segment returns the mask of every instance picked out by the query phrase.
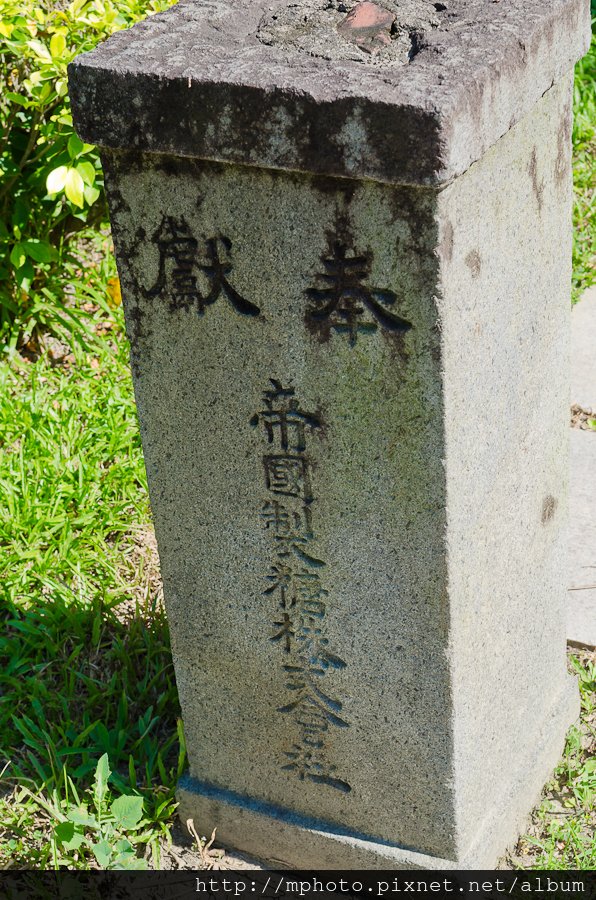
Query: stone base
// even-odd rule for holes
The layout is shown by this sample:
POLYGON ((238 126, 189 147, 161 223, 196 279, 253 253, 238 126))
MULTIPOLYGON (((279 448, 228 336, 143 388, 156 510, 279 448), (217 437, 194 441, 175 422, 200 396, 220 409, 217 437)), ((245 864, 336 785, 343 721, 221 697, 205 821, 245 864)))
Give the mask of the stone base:
POLYGON ((179 783, 177 795, 179 802, 178 814, 184 824, 192 817, 199 834, 209 836, 215 827, 217 845, 236 850, 261 860, 270 868, 281 869, 451 869, 458 868, 454 862, 396 846, 391 846, 369 836, 348 831, 335 824, 299 816, 288 810, 227 791, 189 777, 183 777, 179 783))
POLYGON ((509 793, 503 797, 500 809, 488 809, 485 821, 479 823, 476 842, 457 860, 430 856, 417 850, 384 843, 380 839, 354 832, 331 823, 296 815, 288 810, 225 790, 188 776, 182 778, 178 785, 179 815, 182 822, 192 819, 198 832, 209 836, 215 827, 217 844, 261 859, 271 868, 314 869, 415 869, 446 870, 494 868, 508 845, 515 841, 560 757, 567 729, 579 716, 579 699, 575 680, 569 679, 553 707, 536 742, 534 756, 514 773, 509 793))

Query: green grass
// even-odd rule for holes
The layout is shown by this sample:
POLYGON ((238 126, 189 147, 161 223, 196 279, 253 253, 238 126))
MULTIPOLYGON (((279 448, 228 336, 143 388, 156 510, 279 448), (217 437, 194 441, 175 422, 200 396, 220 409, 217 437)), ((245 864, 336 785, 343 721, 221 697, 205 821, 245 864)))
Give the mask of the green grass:
POLYGON ((562 760, 545 792, 545 798, 535 813, 529 834, 520 840, 517 856, 513 862, 526 868, 596 870, 596 653, 578 651, 570 657, 572 671, 578 675, 582 705, 580 725, 569 730, 562 760))
MULTIPOLYGON (((114 774, 112 781, 117 790, 139 789, 145 798, 145 815, 154 823, 156 839, 173 813, 173 788, 183 762, 177 718, 179 711, 166 622, 161 604, 143 463, 120 310, 112 318, 104 306, 90 313, 89 328, 98 331, 92 351, 79 348, 60 365, 52 365, 45 356, 32 363, 17 355, 0 365, 0 584, 2 630, 0 636, 0 747, 7 758, 0 765, 4 790, 17 783, 48 798, 64 795, 66 772, 80 788, 89 784, 99 757, 107 752, 114 774)), ((29 794, 18 801, 9 795, 0 804, 0 867, 9 860, 32 867, 49 865, 47 841, 35 838, 30 819, 48 819, 29 794)), ((77 284, 78 297, 90 306, 98 289, 104 292, 110 263, 102 262, 84 288, 77 284)))
MULTIPOLYGON (((65 272, 82 339, 75 349, 29 339, 23 356, 16 353, 0 362, 0 589, 0 693, 0 836, 0 867, 40 868, 96 866, 93 856, 80 851, 61 852, 50 838, 75 789, 82 795, 90 789, 99 758, 106 752, 113 772, 110 785, 113 795, 140 793, 144 800, 142 843, 155 866, 175 815, 174 786, 185 762, 167 625, 162 607, 156 555, 121 310, 111 311, 106 303, 108 281, 115 273, 105 239, 95 236, 85 248, 86 260, 65 272)), ((528 868, 595 868, 596 720, 595 657, 580 653, 574 664, 580 675, 583 708, 581 729, 571 730, 562 764, 513 862, 528 868)), ((575 207, 574 296, 596 281, 596 161, 596 46, 577 68, 574 136, 575 207)), ((38 316, 41 327, 53 308, 50 298, 38 316)))
POLYGON ((578 299, 582 292, 596 282, 596 37, 594 37, 589 53, 577 64, 574 94, 574 122, 573 135, 575 199, 574 208, 573 287, 574 300, 578 299))

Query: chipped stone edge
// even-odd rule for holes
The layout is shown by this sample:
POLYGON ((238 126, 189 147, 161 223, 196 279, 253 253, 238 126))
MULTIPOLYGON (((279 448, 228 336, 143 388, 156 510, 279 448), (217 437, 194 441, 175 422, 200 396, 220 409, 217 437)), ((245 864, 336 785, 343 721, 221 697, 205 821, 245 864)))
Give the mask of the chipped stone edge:
MULTIPOLYGON (((83 141, 114 149, 129 149, 252 166, 391 183, 441 187, 460 175, 533 107, 540 98, 588 49, 591 36, 590 6, 585 0, 572 0, 542 18, 523 42, 510 34, 503 37, 503 55, 498 65, 480 67, 437 109, 422 90, 418 104, 400 102, 396 88, 373 100, 364 95, 345 95, 323 100, 316 95, 321 73, 315 68, 300 86, 275 86, 227 81, 220 71, 207 71, 199 78, 165 78, 155 73, 133 71, 114 61, 102 47, 78 57, 68 67, 74 124, 83 141)), ((158 18, 177 15, 176 6, 158 18)), ((267 66, 266 48, 262 48, 262 68, 267 66)), ((140 23, 150 36, 151 23, 140 23)))

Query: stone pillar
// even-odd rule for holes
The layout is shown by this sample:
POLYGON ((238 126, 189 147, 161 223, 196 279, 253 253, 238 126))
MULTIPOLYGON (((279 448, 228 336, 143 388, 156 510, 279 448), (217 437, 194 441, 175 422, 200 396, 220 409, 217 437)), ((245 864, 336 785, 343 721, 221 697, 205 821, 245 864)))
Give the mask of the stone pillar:
POLYGON ((565 731, 578 714, 577 690, 566 672, 564 617, 571 221, 571 67, 589 44, 589 5, 585 0, 339 3, 334 0, 182 0, 176 7, 118 35, 72 64, 69 84, 80 137, 102 147, 145 455, 190 764, 180 787, 181 816, 224 843, 281 867, 490 867, 516 837, 562 749, 565 731))

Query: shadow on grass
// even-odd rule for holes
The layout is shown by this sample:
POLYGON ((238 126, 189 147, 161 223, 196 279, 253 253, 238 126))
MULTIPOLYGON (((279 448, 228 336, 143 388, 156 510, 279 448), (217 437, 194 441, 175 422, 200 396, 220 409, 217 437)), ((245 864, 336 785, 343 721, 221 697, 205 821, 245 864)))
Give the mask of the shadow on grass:
MULTIPOLYGON (((184 750, 167 624, 163 609, 137 609, 120 619, 115 609, 105 610, 99 606, 51 596, 31 599, 26 605, 5 601, 1 610, 2 634, 0 638, 0 743, 3 755, 10 754, 0 765, 4 791, 18 784, 35 795, 62 795, 68 774, 80 792, 90 785, 99 757, 107 752, 113 773, 111 783, 116 792, 141 791, 145 802, 145 817, 157 826, 172 816, 175 784, 184 764, 184 750)), ((19 830, 32 827, 25 814, 13 821, 12 837, 19 837, 19 830)))

